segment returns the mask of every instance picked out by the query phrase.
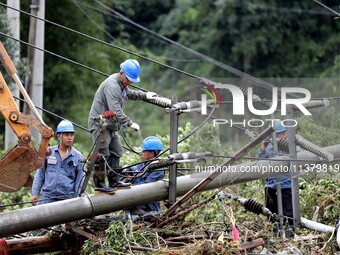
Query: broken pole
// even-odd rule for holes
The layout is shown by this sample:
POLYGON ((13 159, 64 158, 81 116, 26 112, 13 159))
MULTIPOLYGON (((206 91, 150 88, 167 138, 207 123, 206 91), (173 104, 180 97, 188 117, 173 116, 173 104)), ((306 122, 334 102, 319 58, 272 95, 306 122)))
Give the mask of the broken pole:
MULTIPOLYGON (((166 200, 168 197, 168 185, 167 181, 158 181, 156 182, 133 186, 129 189, 120 190, 112 195, 105 194, 87 195, 62 201, 30 207, 22 209, 0 213, 0 237, 10 236, 16 234, 83 219, 105 214, 133 207, 142 204, 166 200)), ((270 177, 282 176, 282 172, 268 172, 242 171, 242 169, 257 167, 288 167, 290 163, 288 157, 276 157, 266 160, 262 160, 254 162, 249 162, 242 164, 233 166, 234 171, 226 171, 222 173, 204 187, 201 191, 214 190, 228 185, 232 185, 270 177)), ((211 172, 200 172, 194 174, 178 177, 177 182, 176 196, 182 196, 190 190, 202 180, 211 175, 211 172)), ((319 156, 306 151, 298 152, 297 166, 304 166, 307 160, 315 163, 320 161, 319 156)), ((340 158, 340 145, 336 145, 324 148, 328 152, 334 154, 334 158, 340 158)))
POLYGON ((274 130, 272 127, 269 127, 261 133, 255 139, 251 141, 245 146, 237 152, 236 152, 234 156, 229 159, 228 161, 223 164, 221 168, 220 168, 204 179, 194 187, 188 192, 179 200, 174 204, 164 213, 162 217, 164 218, 172 215, 178 207, 179 207, 184 203, 189 200, 192 196, 201 190, 208 184, 223 172, 223 167, 232 165, 233 164, 241 157, 245 155, 247 153, 258 144, 261 142, 271 134, 274 130))

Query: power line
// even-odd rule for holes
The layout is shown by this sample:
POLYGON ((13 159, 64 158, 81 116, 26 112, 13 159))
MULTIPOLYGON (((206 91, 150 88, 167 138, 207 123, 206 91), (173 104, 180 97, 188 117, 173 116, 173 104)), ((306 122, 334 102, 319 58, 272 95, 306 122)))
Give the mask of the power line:
POLYGON ((159 65, 186 75, 193 78, 198 78, 197 76, 179 69, 165 64, 149 58, 124 48, 104 41, 86 34, 70 28, 51 21, 46 19, 41 18, 37 16, 21 10, 16 8, 12 7, 0 2, 0 6, 1 5, 19 12, 24 14, 35 18, 53 25, 81 36, 82 36, 86 38, 103 44, 107 46, 112 47, 116 49, 130 54, 141 58, 159 65))
MULTIPOLYGON (((74 3, 84 15, 85 16, 99 29, 109 38, 113 40, 116 40, 112 35, 103 28, 94 20, 91 17, 80 5, 82 5, 86 7, 86 8, 101 14, 102 15, 104 15, 109 16, 107 15, 113 16, 119 19, 120 18, 115 15, 112 15, 112 14, 106 11, 104 11, 98 10, 98 9, 81 2, 81 1, 76 0, 72 0, 74 3)), ((179 59, 171 58, 163 56, 158 56, 147 52, 147 54, 155 58, 161 59, 174 62, 201 62, 201 60, 197 59, 179 59)), ((131 29, 133 29, 138 32, 140 32, 140 30, 136 29, 134 29, 131 25, 131 29)))
MULTIPOLYGON (((302 14, 300 13, 315 15, 319 15, 332 16, 330 13, 322 10, 313 10, 297 8, 278 7, 265 5, 263 4, 257 4, 254 6, 253 4, 252 8, 255 9, 265 10, 269 10, 277 12, 289 13, 293 13, 302 14)), ((232 4, 234 8, 244 8, 244 7, 240 1, 237 2, 233 0, 232 1, 228 1, 228 3, 232 4)))
MULTIPOLYGON (((43 21, 54 25, 77 34, 87 38, 117 49, 144 59, 162 66, 168 68, 186 75, 197 79, 197 76, 179 69, 159 62, 139 54, 118 46, 106 42, 94 37, 88 35, 67 27, 45 19, 43 19, 37 16, 7 5, 1 2, 0 5, 1 5, 14 10, 43 21)), ((228 71, 241 78, 243 78, 260 86, 266 89, 269 89, 275 86, 271 84, 241 71, 205 55, 183 45, 171 40, 170 39, 158 34, 160 36, 166 40, 190 52, 195 55, 196 55, 205 60, 228 71)), ((154 31, 149 30, 127 18, 106 5, 99 2, 102 6, 103 5, 110 10, 118 14, 127 19, 127 21, 131 22, 137 26, 142 28, 149 32, 158 35, 154 31)))
POLYGON ((36 49, 44 52, 62 59, 72 63, 73 64, 80 66, 84 68, 100 74, 105 76, 109 76, 109 75, 105 73, 90 67, 73 60, 70 59, 55 53, 45 49, 40 48, 32 44, 26 42, 4 33, 0 31, 0 35, 2 35, 6 37, 21 43, 34 48, 36 49))
POLYGON ((228 71, 241 78, 243 78, 260 86, 266 89, 270 89, 274 87, 275 86, 271 84, 241 71, 235 68, 221 62, 203 54, 199 52, 172 40, 149 29, 144 27, 111 8, 100 1, 98 0, 94 0, 98 3, 115 14, 120 17, 125 21, 130 23, 156 36, 157 36, 166 41, 199 57, 204 60, 213 64, 219 67, 228 71))
POLYGON ((328 10, 332 12, 338 16, 340 17, 340 13, 339 13, 327 6, 320 2, 316 0, 312 0, 328 10))

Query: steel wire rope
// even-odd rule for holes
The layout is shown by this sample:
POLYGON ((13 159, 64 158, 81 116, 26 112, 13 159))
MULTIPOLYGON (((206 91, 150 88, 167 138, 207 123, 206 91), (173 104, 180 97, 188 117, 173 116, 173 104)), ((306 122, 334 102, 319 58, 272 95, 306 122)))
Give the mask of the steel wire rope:
MULTIPOLYGON (((47 110, 38 106, 35 106, 36 108, 45 112, 55 117, 58 117, 60 119, 65 119, 65 118, 61 116, 47 110)), ((89 129, 86 128, 76 123, 71 121, 72 124, 85 131, 89 133, 90 133, 89 129)), ((139 153, 133 150, 132 149, 130 146, 128 148, 124 146, 122 146, 126 149, 134 153, 139 154, 139 153)), ((23 99, 16 97, 18 96, 13 96, 14 98, 23 102, 25 103, 27 102, 23 99)), ((134 164, 133 164, 129 166, 125 167, 126 168, 139 164, 141 162, 134 164)), ((90 154, 94 147, 92 146, 90 152, 90 154)))
MULTIPOLYGON (((6 6, 8 6, 7 7, 26 14, 50 23, 63 28, 71 31, 91 39, 102 42, 102 43, 106 44, 106 43, 98 39, 79 32, 69 28, 63 26, 53 22, 40 18, 36 16, 23 11, 17 9, 6 5, 1 3, 0 4, 6 6)), ((76 61, 70 60, 59 55, 51 52, 49 51, 43 50, 39 48, 28 43, 26 43, 28 45, 37 49, 44 51, 53 55, 59 56, 59 57, 72 62, 72 63, 80 65, 85 68, 87 68, 93 71, 95 71, 103 75, 109 76, 108 75, 92 68, 90 68, 84 65, 77 63, 76 61)), ((25 42, 22 41, 7 35, 1 32, 0 33, 1 34, 10 38, 18 41, 22 43, 25 43, 25 42)), ((192 77, 197 78, 197 76, 192 75, 175 68, 176 70, 181 72, 182 73, 192 77)), ((113 47, 117 47, 117 46, 111 44, 107 44, 113 47)), ((160 63, 158 63, 158 64, 159 64, 166 66, 160 63)), ((121 47, 119 47, 117 48, 121 49, 121 47)), ((150 59, 146 58, 147 59, 151 61, 150 59)), ((169 67, 167 64, 166 67, 169 67)), ((127 53, 131 53, 132 54, 133 53, 129 52, 127 53)), ((125 50, 124 48, 123 52, 125 50)))
MULTIPOLYGON (((11 39, 27 45, 34 48, 62 59, 70 62, 97 73, 107 77, 110 75, 108 74, 87 66, 80 63, 47 50, 43 49, 21 40, 13 37, 2 32, 0 32, 0 34, 11 39)), ((36 16, 26 12, 7 5, 0 2, 0 5, 2 5, 25 14, 41 20, 70 31, 91 39, 113 47, 117 47, 119 46, 116 46, 96 38, 77 31, 61 25, 56 23, 36 16)), ((189 76, 193 78, 200 78, 197 76, 192 74, 165 64, 155 61, 149 58, 147 58, 137 54, 136 56, 138 56, 145 59, 150 61, 181 73, 189 76)), ((133 87, 143 91, 147 91, 146 90, 135 85, 131 85, 131 87, 133 87)), ((122 50, 124 49, 120 47, 118 48, 122 50)), ((132 52, 128 52, 128 53, 133 54, 132 52)), ((337 97, 333 97, 336 98, 337 100, 337 97)))
POLYGON ((315 2, 331 12, 335 14, 339 17, 340 17, 340 13, 337 12, 331 8, 320 2, 316 0, 312 0, 315 2))
MULTIPOLYGON (((35 48, 45 52, 51 54, 55 56, 63 59, 69 61, 74 64, 79 65, 82 67, 86 68, 90 70, 106 76, 108 77, 109 75, 92 68, 89 67, 85 65, 79 63, 75 61, 69 59, 65 57, 61 56, 58 54, 48 51, 44 49, 42 49, 31 44, 23 41, 19 39, 17 39, 11 36, 4 33, 0 32, 0 35, 2 35, 9 38, 19 42, 35 48)), ((141 90, 144 90, 140 88, 138 88, 141 90)))
MULTIPOLYGON (((13 7, 7 5, 1 2, 0 4, 6 7, 43 21, 59 27, 90 39, 115 48, 125 52, 139 57, 154 63, 173 70, 194 78, 198 78, 197 76, 174 67, 162 63, 146 57, 142 55, 126 49, 106 42, 97 38, 88 35, 67 27, 51 21, 41 18, 37 16, 13 7)), ((193 54, 198 56, 207 61, 223 69, 227 70, 237 76, 245 79, 254 83, 259 86, 269 90, 275 86, 271 84, 253 76, 243 72, 237 69, 223 63, 210 57, 196 51, 188 47, 178 43, 172 40, 161 35, 160 36, 166 40, 188 51, 193 54)), ((97 0, 94 0, 106 8, 115 13, 117 13, 123 17, 128 21, 141 28, 145 29, 151 33, 156 34, 157 33, 142 26, 135 22, 134 22, 116 11, 97 0)))
MULTIPOLYGON (((332 15, 328 12, 321 10, 313 10, 297 8, 276 7, 274 7, 266 5, 258 4, 256 6, 252 6, 252 8, 256 9, 265 10, 269 10, 278 12, 291 13, 296 13, 300 14, 302 13, 314 15, 321 15, 330 16, 332 15)), ((233 7, 238 8, 244 8, 244 6, 242 6, 242 2, 233 1, 233 0, 232 1, 228 1, 228 4, 233 4, 233 7)))
POLYGON ((90 67, 73 60, 70 59, 45 49, 40 48, 36 46, 26 42, 20 39, 18 39, 14 37, 4 33, 0 31, 0 35, 1 35, 16 41, 31 47, 49 54, 67 61, 72 63, 73 64, 80 66, 84 68, 102 75, 108 77, 109 75, 96 69, 90 67))
MULTIPOLYGON (((103 15, 107 15, 112 13, 102 11, 97 8, 94 8, 94 7, 80 1, 76 0, 72 0, 74 3, 90 21, 107 36, 113 40, 115 40, 115 38, 109 33, 104 29, 99 26, 96 21, 93 20, 84 9, 79 6, 80 5, 82 5, 91 10, 99 13, 103 15)), ((171 58, 163 56, 157 56, 151 53, 147 53, 153 57, 170 61, 177 62, 199 62, 202 60, 196 59, 179 59, 171 58)), ((135 29, 135 31, 140 32, 139 30, 135 29)), ((114 16, 117 18, 118 18, 118 16, 114 16)), ((133 29, 133 27, 130 28, 133 29)))
MULTIPOLYGON (((77 65, 87 69, 94 72, 98 73, 107 77, 110 76, 107 74, 102 72, 95 69, 82 64, 73 60, 67 58, 60 55, 38 47, 26 42, 19 39, 17 39, 0 31, 0 35, 2 35, 9 38, 37 49, 50 54, 57 57, 70 62, 77 65)), ((65 119, 65 118, 51 112, 40 107, 36 106, 38 109, 46 112, 52 115, 61 119, 65 119)), ((84 128, 77 124, 73 122, 71 123, 75 124, 78 127, 88 132, 89 132, 89 130, 85 128, 84 128)), ((146 90, 133 85, 130 85, 143 91, 147 91, 146 90)), ((130 148, 132 147, 128 146, 128 150, 131 150, 133 153, 134 151, 130 148)), ((13 96, 17 99, 21 100, 20 98, 13 96)))
MULTIPOLYGON (((12 7, 0 2, 0 4, 6 7, 25 14, 35 18, 54 25, 77 34, 96 41, 123 51, 142 58, 160 65, 197 79, 198 77, 192 74, 183 71, 173 67, 148 58, 141 55, 125 49, 121 47, 111 44, 96 38, 67 27, 37 16, 13 7, 12 7)), ((179 46, 180 47, 190 51, 191 52, 200 56, 206 57, 209 59, 214 60, 212 63, 217 60, 215 60, 191 49, 167 38, 163 36, 136 23, 102 3, 98 0, 96 0, 100 5, 104 5, 104 7, 115 13, 124 20, 131 22, 135 25, 153 34, 155 34, 166 40, 179 46)), ((257 78, 242 72, 236 69, 231 67, 231 68, 241 72, 242 75, 238 75, 234 73, 235 75, 253 82, 255 78, 255 83, 267 89, 271 88, 274 86, 267 82, 261 80, 257 78), (267 87, 262 84, 269 85, 267 87), (243 74, 247 76, 248 77, 244 77, 243 74)), ((221 67, 225 64, 218 61, 222 66, 217 65, 221 67)), ((40 50, 43 50, 31 45, 30 46, 40 50)), ((101 72, 101 74, 108 75, 101 72)), ((12 38, 11 38, 15 40, 19 39, 12 38)), ((85 65, 82 66, 85 67, 85 65)), ((21 42, 23 41, 18 41, 21 42)), ((52 52, 47 52, 50 53, 52 52)))
MULTIPOLYGON (((57 117, 60 119, 65 119, 65 118, 61 116, 47 110, 38 106, 35 106, 36 108, 45 112, 55 117, 57 117)), ((137 152, 129 146, 127 140, 126 142, 126 137, 124 133, 120 130, 121 133, 124 141, 127 144, 128 148, 124 148, 138 155, 140 154, 137 152)), ((90 131, 82 126, 76 123, 71 121, 73 125, 74 125, 83 130, 90 133, 90 131)), ((317 98, 314 100, 323 99, 334 100, 338 100, 340 99, 340 95, 339 97, 321 98, 317 98)), ((234 127, 244 131, 248 130, 248 129, 234 124, 232 127, 234 127)), ((214 157, 227 158, 234 158, 231 156, 226 156, 218 155, 214 155, 214 157)), ((241 159, 257 159, 259 158, 242 156, 241 159)), ((23 99, 13 96, 14 98, 23 102, 25 103, 27 102, 23 99)), ((218 118, 214 116, 212 114, 210 118, 216 119, 218 118)), ((127 168, 138 164, 140 163, 136 163, 127 167, 124 168, 127 168)), ((299 160, 295 160, 298 161, 303 161, 303 159, 299 160)), ((273 161, 275 161, 275 159, 270 159, 273 161)), ((294 161, 293 159, 289 161, 294 161)), ((231 103, 233 102, 231 101, 230 101, 231 103)), ((334 158, 333 162, 335 160, 334 158)), ((276 160, 279 161, 281 160, 276 160)), ((318 162, 320 161, 315 161, 318 162)))
POLYGON ((136 26, 154 35, 158 36, 164 40, 169 42, 177 46, 182 49, 186 50, 192 54, 197 56, 208 62, 209 62, 219 67, 228 71, 241 78, 243 78, 254 83, 255 84, 266 89, 270 89, 274 87, 275 86, 271 84, 253 76, 249 74, 243 72, 235 68, 221 62, 190 48, 172 40, 151 30, 146 28, 135 22, 118 12, 111 8, 105 4, 98 0, 94 0, 105 8, 111 11, 120 17, 124 20, 131 23, 136 26))
MULTIPOLYGON (((49 20, 41 18, 37 16, 21 10, 16 8, 12 7, 0 2, 0 6, 1 5, 19 12, 45 22, 49 23, 58 27, 77 34, 91 40, 95 41, 122 51, 141 58, 149 61, 159 65, 178 72, 184 74, 193 78, 198 78, 197 76, 179 69, 162 63, 158 61, 149 58, 124 48, 104 41, 86 34, 70 28, 59 24, 49 20)), ((44 50, 37 48, 39 47, 31 46, 30 44, 30 46, 43 51, 44 50)), ((19 39, 16 39, 12 37, 12 39, 17 40, 19 39)), ((3 34, 4 36, 4 33, 0 33, 3 34)))

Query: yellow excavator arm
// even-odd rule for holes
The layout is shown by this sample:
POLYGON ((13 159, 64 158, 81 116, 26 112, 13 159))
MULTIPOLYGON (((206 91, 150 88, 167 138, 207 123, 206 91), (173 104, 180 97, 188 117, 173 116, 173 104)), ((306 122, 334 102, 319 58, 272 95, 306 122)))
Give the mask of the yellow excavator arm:
POLYGON ((0 41, 0 59, 7 72, 14 80, 34 115, 30 115, 21 113, 5 81, 1 72, 0 73, 0 111, 11 128, 18 138, 18 144, 4 155, 4 156, 0 158, 0 192, 14 192, 20 189, 21 187, 30 185, 32 181, 31 172, 44 165, 45 158, 49 144, 49 140, 53 135, 52 129, 45 124, 36 109, 17 75, 17 71, 2 43, 0 41), (32 141, 32 136, 29 127, 36 129, 42 136, 40 146, 38 152, 35 148, 32 141))

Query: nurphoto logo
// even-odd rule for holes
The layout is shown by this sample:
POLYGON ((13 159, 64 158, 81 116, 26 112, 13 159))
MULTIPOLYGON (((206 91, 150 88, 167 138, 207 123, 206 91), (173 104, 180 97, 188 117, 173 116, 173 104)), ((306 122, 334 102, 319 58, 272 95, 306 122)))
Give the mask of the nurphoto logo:
MULTIPOLYGON (((272 114, 277 110, 279 102, 280 101, 281 116, 287 115, 287 105, 293 105, 305 115, 312 115, 303 104, 309 102, 311 98, 311 94, 310 91, 304 88, 294 87, 273 87, 272 92, 272 99, 271 104, 268 109, 261 110, 254 107, 254 102, 260 102, 261 98, 254 94, 252 86, 247 88, 247 102, 248 110, 253 114, 259 116, 267 116, 272 114), (304 95, 304 97, 298 98, 288 98, 288 93, 296 93, 304 95), (278 92, 279 88, 281 93, 279 99, 278 92)), ((235 85, 217 83, 214 85, 204 85, 208 88, 203 90, 206 94, 201 95, 201 115, 207 115, 207 105, 213 101, 215 107, 222 106, 222 100, 220 95, 217 90, 220 89, 226 89, 232 94, 232 105, 233 115, 238 116, 245 116, 245 96, 243 91, 235 85), (207 96, 208 94, 212 100, 208 103, 207 96), (216 104, 218 100, 219 105, 216 104)), ((272 127, 276 121, 280 119, 267 119, 263 120, 259 119, 251 119, 247 121, 245 120, 236 122, 231 119, 213 119, 213 126, 224 124, 242 124, 243 126, 258 127, 262 127, 267 122, 271 122, 272 127)), ((286 119, 281 121, 283 126, 290 127, 295 127, 298 123, 292 119, 286 119)))

